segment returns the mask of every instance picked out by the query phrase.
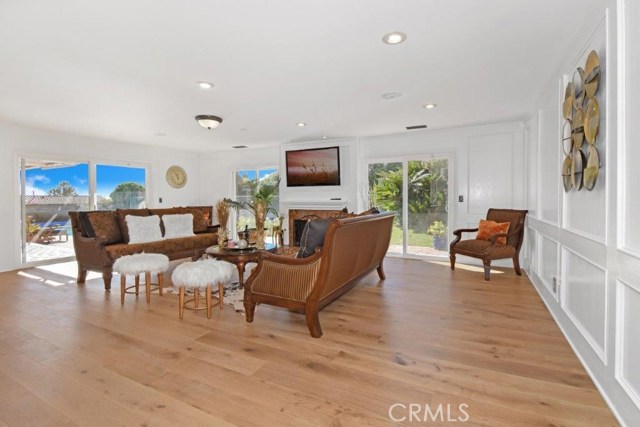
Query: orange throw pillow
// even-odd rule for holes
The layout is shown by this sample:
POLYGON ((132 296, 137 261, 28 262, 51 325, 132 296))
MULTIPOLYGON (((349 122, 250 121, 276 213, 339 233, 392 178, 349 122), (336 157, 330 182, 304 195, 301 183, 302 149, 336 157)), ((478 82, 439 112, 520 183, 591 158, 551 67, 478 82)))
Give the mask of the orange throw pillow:
MULTIPOLYGON (((502 223, 498 223, 494 221, 480 220, 479 227, 476 239, 481 240, 489 240, 493 236, 497 234, 507 233, 510 226, 509 222, 502 223)), ((501 244, 506 244, 507 242, 506 237, 499 237, 496 241, 496 243, 501 244)))

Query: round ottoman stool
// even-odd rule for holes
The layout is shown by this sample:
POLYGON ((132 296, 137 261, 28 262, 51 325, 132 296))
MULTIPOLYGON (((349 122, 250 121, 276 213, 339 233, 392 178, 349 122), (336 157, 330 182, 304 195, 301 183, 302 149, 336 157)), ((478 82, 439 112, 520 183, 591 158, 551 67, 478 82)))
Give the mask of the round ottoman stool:
POLYGON ((230 282, 232 274, 235 269, 234 265, 224 261, 206 259, 204 260, 184 263, 175 268, 172 277, 173 284, 179 288, 179 318, 183 319, 184 309, 198 310, 207 308, 207 318, 211 318, 211 310, 213 306, 219 305, 221 310, 223 309, 224 285, 230 282), (212 306, 212 285, 217 283, 218 289, 218 302, 212 306), (200 291, 204 291, 206 295, 206 300, 205 307, 199 307, 199 295, 200 291), (185 301, 185 294, 187 289, 193 290, 194 298, 185 301), (191 307, 188 303, 193 303, 191 307))
POLYGON ((139 275, 144 272, 145 278, 146 297, 147 303, 150 303, 151 291, 155 290, 159 290, 159 294, 163 296, 163 280, 164 272, 169 268, 169 259, 166 255, 141 253, 141 254, 126 255, 121 257, 116 260, 113 266, 113 271, 120 273, 121 277, 121 304, 124 304, 125 293, 133 293, 138 295, 139 291, 139 275), (126 279, 129 274, 135 276, 135 285, 126 287, 126 279), (158 279, 158 284, 151 283, 151 273, 157 273, 158 279), (129 290, 135 288, 134 292, 129 290))

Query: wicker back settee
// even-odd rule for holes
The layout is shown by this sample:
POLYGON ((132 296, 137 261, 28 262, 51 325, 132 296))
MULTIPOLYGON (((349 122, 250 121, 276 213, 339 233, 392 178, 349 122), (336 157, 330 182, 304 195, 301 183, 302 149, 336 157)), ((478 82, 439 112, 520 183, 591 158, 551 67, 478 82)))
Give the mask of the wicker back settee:
POLYGON ((332 219, 325 234, 323 246, 308 258, 295 258, 263 252, 258 266, 245 285, 244 302, 247 322, 253 322, 256 303, 273 305, 303 311, 306 316, 307 325, 312 336, 317 338, 323 335, 319 320, 319 311, 356 285, 360 279, 377 269, 380 279, 385 279, 383 268, 383 260, 389 246, 394 217, 394 213, 382 213, 346 218, 332 219))
POLYGON ((196 259, 203 255, 207 247, 217 244, 217 225, 211 225, 212 211, 212 206, 195 206, 158 209, 118 209, 114 211, 69 211, 72 227, 74 248, 78 265, 78 272, 77 283, 84 283, 88 271, 96 271, 102 273, 105 289, 109 291, 112 277, 112 266, 115 260, 121 256, 144 252, 149 253, 159 253, 167 255, 170 260, 188 258, 196 259), (193 216, 193 236, 162 240, 144 243, 129 243, 129 238, 127 226, 125 219, 127 215, 140 216, 182 214, 190 212, 193 216))

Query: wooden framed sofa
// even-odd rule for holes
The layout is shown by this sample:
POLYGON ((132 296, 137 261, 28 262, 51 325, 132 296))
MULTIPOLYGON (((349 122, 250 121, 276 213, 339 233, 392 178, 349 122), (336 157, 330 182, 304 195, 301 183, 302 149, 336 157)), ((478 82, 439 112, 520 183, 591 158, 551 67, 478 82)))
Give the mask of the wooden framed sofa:
POLYGON ((364 277, 376 269, 381 280, 385 279, 383 268, 383 261, 389 246, 395 213, 381 213, 345 218, 329 219, 323 245, 307 258, 295 258, 263 252, 256 269, 245 284, 244 302, 247 322, 253 322, 256 303, 273 305, 304 312, 309 330, 312 336, 317 338, 322 336, 322 331, 319 321, 319 311, 355 286, 364 277))
POLYGON ((211 225, 212 211, 212 206, 195 206, 158 209, 118 209, 114 211, 73 211, 69 212, 72 225, 73 241, 78 267, 77 283, 85 283, 87 271, 94 271, 102 273, 105 289, 110 290, 112 275, 112 267, 115 260, 121 256, 144 252, 165 254, 172 260, 186 258, 197 259, 203 255, 207 247, 217 244, 217 233, 218 225, 211 225), (126 220, 127 215, 139 216, 164 215, 183 214, 188 213, 193 214, 193 236, 159 240, 145 243, 129 243, 129 235, 126 220))

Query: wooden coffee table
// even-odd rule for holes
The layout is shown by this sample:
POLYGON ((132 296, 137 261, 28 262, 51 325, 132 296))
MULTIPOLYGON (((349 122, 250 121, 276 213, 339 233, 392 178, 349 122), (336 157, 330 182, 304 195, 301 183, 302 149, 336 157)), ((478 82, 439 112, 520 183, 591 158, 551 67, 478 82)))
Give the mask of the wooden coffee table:
MULTIPOLYGON (((244 280, 245 264, 252 262, 258 263, 260 257, 259 255, 261 251, 254 247, 250 247, 245 249, 233 248, 221 248, 218 246, 213 246, 206 249, 205 252, 209 255, 218 259, 230 262, 236 265, 238 272, 239 279, 238 282, 240 288, 244 288, 244 280)), ((265 244, 265 251, 273 252, 275 249, 275 245, 265 244)))

